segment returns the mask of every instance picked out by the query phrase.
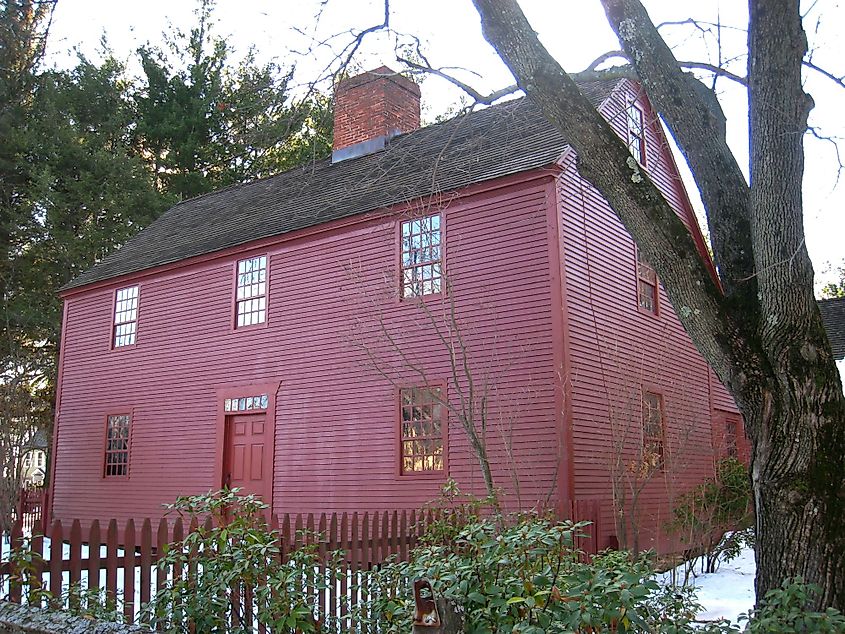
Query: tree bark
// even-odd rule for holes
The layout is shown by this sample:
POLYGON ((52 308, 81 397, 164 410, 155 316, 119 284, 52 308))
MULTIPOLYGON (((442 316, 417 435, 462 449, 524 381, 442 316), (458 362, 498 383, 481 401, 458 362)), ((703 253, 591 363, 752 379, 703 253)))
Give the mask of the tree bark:
POLYGON ((845 408, 841 387, 813 292, 813 269, 806 248, 803 229, 802 179, 804 168, 803 138, 812 101, 802 88, 801 65, 808 46, 801 23, 798 0, 751 0, 749 6, 749 81, 751 176, 750 215, 761 319, 758 332, 763 353, 771 360, 772 370, 759 407, 746 412, 753 446, 752 478, 757 516, 757 566, 756 588, 758 600, 785 577, 800 576, 822 587, 815 607, 832 605, 845 612, 845 532, 841 523, 845 517, 845 408))
POLYGON ((659 275, 683 326, 743 412, 752 442, 752 480, 757 512, 758 601, 785 578, 799 576, 823 588, 811 604, 817 608, 833 606, 845 611, 845 531, 840 526, 845 513, 845 399, 813 294, 813 272, 804 243, 802 216, 803 135, 811 102, 801 89, 800 72, 806 44, 796 0, 751 0, 749 75, 752 181, 747 187, 699 90, 692 85, 653 26, 639 0, 601 0, 652 101, 671 126, 701 190, 712 228, 720 281, 715 283, 683 224, 616 135, 541 44, 515 0, 475 0, 485 36, 512 71, 522 89, 564 135, 579 155, 579 170, 605 197, 659 275))

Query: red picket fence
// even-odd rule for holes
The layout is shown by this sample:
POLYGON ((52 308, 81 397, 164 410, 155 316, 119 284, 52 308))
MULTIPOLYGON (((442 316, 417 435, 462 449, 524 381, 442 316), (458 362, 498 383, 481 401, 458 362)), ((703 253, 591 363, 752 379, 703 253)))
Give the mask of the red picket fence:
POLYGON ((27 532, 44 531, 44 521, 46 505, 46 487, 25 487, 20 490, 18 502, 17 516, 23 525, 23 530, 27 532))
MULTIPOLYGON (((164 518, 155 524, 146 518, 139 526, 132 520, 119 527, 115 519, 102 526, 97 520, 84 530, 77 519, 67 526, 57 519, 42 536, 36 530, 29 543, 30 550, 41 556, 34 558, 35 573, 53 597, 66 597, 69 585, 105 592, 108 598, 120 598, 126 623, 139 620, 140 610, 172 578, 196 568, 196 562, 187 561, 187 568, 170 569, 157 565, 168 544, 181 541, 188 532, 198 529, 195 522, 187 527, 178 517, 173 523, 164 518)), ((312 592, 316 600, 317 618, 333 609, 343 630, 354 630, 346 596, 365 601, 368 596, 366 572, 392 556, 404 561, 433 517, 431 512, 394 511, 379 513, 346 513, 273 516, 271 528, 279 531, 282 562, 303 545, 303 539, 316 546, 321 564, 311 577, 338 580, 312 592), (333 561, 327 554, 341 550, 345 555, 333 561)), ((24 544, 24 525, 19 519, 12 530, 0 564, 0 578, 10 601, 21 603, 24 590, 8 560, 8 545, 17 550, 24 544)), ((574 519, 597 521, 599 504, 582 501, 568 505, 574 519)), ((580 539, 579 548, 595 553, 596 534, 580 539)), ((244 611, 247 619, 252 619, 252 609, 244 611)), ((58 600, 54 599, 55 607, 63 607, 58 600)), ((265 629, 256 624, 259 632, 265 629)))

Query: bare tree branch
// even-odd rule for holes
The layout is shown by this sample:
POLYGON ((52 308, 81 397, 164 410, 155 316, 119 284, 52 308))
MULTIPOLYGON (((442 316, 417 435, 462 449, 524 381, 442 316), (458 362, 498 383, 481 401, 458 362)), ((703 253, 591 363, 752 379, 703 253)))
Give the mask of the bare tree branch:
POLYGON ((448 81, 463 91, 474 100, 474 104, 489 105, 506 96, 514 93, 519 90, 515 84, 501 89, 487 95, 482 94, 471 86, 440 69, 416 63, 405 57, 397 56, 397 60, 412 69, 439 77, 448 81))
POLYGON ((836 83, 841 88, 845 88, 845 75, 841 76, 838 76, 812 62, 811 59, 804 59, 803 66, 819 73, 836 83))

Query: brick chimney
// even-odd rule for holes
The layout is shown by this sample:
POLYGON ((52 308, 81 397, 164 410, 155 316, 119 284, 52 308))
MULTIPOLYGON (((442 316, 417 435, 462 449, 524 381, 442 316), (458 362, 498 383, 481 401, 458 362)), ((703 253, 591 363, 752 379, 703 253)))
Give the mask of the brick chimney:
POLYGON ((385 65, 374 70, 343 80, 336 86, 334 100, 334 133, 332 163, 378 151, 384 148, 386 141, 397 135, 420 128, 420 89, 416 83, 398 74, 385 65))

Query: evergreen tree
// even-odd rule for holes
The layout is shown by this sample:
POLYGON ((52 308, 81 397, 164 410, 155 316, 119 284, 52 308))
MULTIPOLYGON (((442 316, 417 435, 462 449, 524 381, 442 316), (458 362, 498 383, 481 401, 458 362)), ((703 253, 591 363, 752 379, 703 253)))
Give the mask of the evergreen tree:
POLYGON ((284 72, 275 64, 258 65, 252 51, 236 66, 229 64, 230 50, 222 38, 213 34, 212 23, 213 1, 203 0, 197 11, 197 24, 187 36, 177 30, 173 36, 165 35, 164 48, 147 45, 139 49, 145 82, 137 97, 139 118, 136 132, 138 141, 151 161, 159 188, 184 199, 232 184, 279 173, 305 161, 326 156, 331 149, 331 114, 328 100, 320 95, 293 104, 288 89, 292 72, 284 72))

